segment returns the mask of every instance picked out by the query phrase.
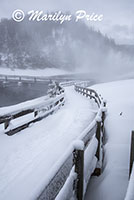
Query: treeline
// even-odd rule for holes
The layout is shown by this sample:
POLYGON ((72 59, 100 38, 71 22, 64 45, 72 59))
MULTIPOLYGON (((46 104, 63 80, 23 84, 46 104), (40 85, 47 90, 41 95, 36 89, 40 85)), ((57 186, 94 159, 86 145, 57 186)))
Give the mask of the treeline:
POLYGON ((85 69, 97 66, 98 64, 103 66, 103 62, 106 56, 108 56, 111 51, 117 53, 121 52, 121 53, 127 55, 128 51, 130 56, 133 50, 130 51, 126 47, 122 51, 123 47, 115 44, 114 40, 110 39, 106 36, 103 36, 100 32, 88 27, 87 25, 81 22, 77 22, 72 21, 61 24, 57 22, 48 21, 44 22, 32 22, 25 19, 23 22, 19 23, 16 22, 11 19, 2 19, 0 23, 0 66, 4 66, 12 68, 41 68, 52 67, 64 69, 68 70, 72 70, 78 69, 82 67, 85 69))

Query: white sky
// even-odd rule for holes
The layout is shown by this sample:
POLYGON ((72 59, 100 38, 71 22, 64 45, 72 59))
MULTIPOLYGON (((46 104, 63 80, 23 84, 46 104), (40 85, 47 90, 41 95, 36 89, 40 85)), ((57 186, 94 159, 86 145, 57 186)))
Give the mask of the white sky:
MULTIPOLYGON (((15 9, 21 9, 26 12, 30 10, 42 10, 45 12, 44 13, 48 11, 55 11, 59 10, 64 11, 71 11, 73 15, 78 10, 82 9, 85 10, 90 15, 93 11, 97 14, 101 14, 105 15, 103 21, 98 23, 94 22, 93 25, 102 32, 110 37, 113 37, 116 41, 117 43, 134 44, 134 0, 22 0, 0 0, 0 18, 7 17, 11 17, 12 13, 15 9)), ((90 22, 88 22, 89 24, 90 26, 90 22)))

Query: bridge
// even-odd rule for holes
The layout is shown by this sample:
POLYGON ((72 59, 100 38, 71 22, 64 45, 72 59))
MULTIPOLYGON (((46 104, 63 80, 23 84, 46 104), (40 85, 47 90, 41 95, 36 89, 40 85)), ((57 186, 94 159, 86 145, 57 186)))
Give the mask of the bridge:
MULTIPOLYGON (((2 200, 9 194, 7 192, 8 191, 11 195, 12 199, 18 198, 21 199, 38 199, 41 200, 44 199, 44 200, 56 199, 56 200, 68 200, 72 198, 80 200, 83 200, 88 183, 90 182, 91 176, 99 176, 103 170, 104 151, 103 150, 104 141, 105 141, 105 121, 107 108, 106 108, 106 101, 94 90, 89 88, 89 85, 92 83, 87 81, 83 82, 74 80, 67 81, 66 77, 64 83, 60 84, 64 89, 58 95, 50 99, 48 95, 26 102, 9 107, 0 110, 0 123, 2 127, 1 127, 1 132, 11 139, 14 146, 14 139, 27 143, 28 146, 30 144, 25 141, 28 140, 32 140, 32 137, 27 134, 33 134, 33 138, 36 130, 36 140, 33 140, 35 144, 36 150, 39 148, 39 153, 35 158, 35 155, 32 155, 34 159, 33 162, 30 163, 36 166, 33 171, 30 165, 28 165, 31 174, 30 181, 26 180, 26 182, 29 182, 28 190, 21 185, 19 187, 18 183, 21 184, 24 180, 23 177, 17 179, 15 185, 9 186, 6 192, 7 194, 3 194, 2 200), (83 122, 81 125, 82 129, 77 129, 77 126, 73 124, 78 122, 71 121, 70 113, 66 114, 67 111, 66 104, 70 104, 71 101, 70 112, 74 106, 74 119, 76 114, 78 114, 78 107, 80 110, 83 109, 84 105, 81 105, 81 101, 86 104, 85 109, 88 108, 89 104, 90 104, 89 112, 92 114, 90 115, 85 111, 90 119, 88 123, 83 122), (60 124, 60 119, 62 124, 61 116, 66 115, 63 121, 68 124, 59 125, 59 129, 55 129, 56 134, 53 131, 51 132, 52 135, 49 134, 47 137, 44 136, 45 133, 39 137, 45 129, 51 130, 51 128, 48 128, 48 124, 51 123, 50 126, 56 126, 55 121, 57 119, 54 117, 57 116, 60 124), (16 185, 19 191, 21 186, 21 192, 22 197, 19 196, 20 194, 12 191, 16 185), (37 181, 37 176, 34 180, 35 168, 39 174, 38 183, 35 184, 34 181, 37 181), (57 148, 57 153, 53 149, 54 145, 58 147, 55 142, 62 146, 59 149, 57 148), (45 167, 45 163, 49 162, 48 168, 45 167), (72 133, 70 137, 69 131, 72 129, 72 133), (53 117, 51 122, 49 121, 50 117, 53 117), (43 151, 38 146, 40 144, 43 150, 43 151), (50 172, 48 169, 51 165, 54 165, 50 168, 50 172), (50 140, 51 143, 47 144, 48 141, 50 140), (47 158, 48 155, 51 155, 50 158, 47 158), (63 147, 64 141, 66 145, 63 147), (33 184, 31 181, 33 176, 33 184), (84 128, 82 124, 85 123, 84 128), (38 139, 40 143, 37 143, 38 139), (46 146, 45 150, 43 146, 46 146), (51 138, 48 140, 47 137, 51 138), (41 127, 41 131, 39 127, 41 127), (75 133, 73 133, 74 129, 75 133), (43 154, 47 156, 43 156, 43 154), (41 141, 44 141, 43 143, 41 141), (44 160, 41 160, 43 158, 44 160), (30 193, 33 192, 33 194, 30 193)), ((1 76, 1 81, 9 81, 18 82, 44 82, 50 80, 48 78, 22 77, 21 78, 17 76, 15 79, 11 76, 1 76)), ((133 153, 133 137, 132 140, 131 150, 130 176, 133 177, 132 175, 134 170, 132 170, 132 164, 134 160, 133 153)), ((130 179, 130 189, 133 185, 133 178, 130 179)), ((27 172, 24 174, 24 178, 26 178, 27 172)), ((61 77, 54 80, 61 80, 61 77)), ((34 148, 31 145, 32 149, 31 150, 34 151, 34 148)), ((130 200, 130 197, 125 199, 130 200)), ((22 169, 19 165, 18 168, 22 169)), ((130 192, 126 195, 129 196, 130 192)), ((80 116, 82 118, 82 112, 80 116)), ((79 117, 77 119, 79 123, 79 117)), ((36 151, 34 152, 36 154, 36 151)), ((20 173, 20 170, 18 171, 20 173)))
MULTIPOLYGON (((91 82, 91 78, 88 77, 91 77, 91 73, 90 75, 88 74, 79 74, 75 73, 73 74, 58 75, 48 76, 24 76, 14 75, 10 75, 0 74, 0 81, 11 82, 20 82, 24 83, 22 82, 32 83, 39 82, 39 83, 43 82, 47 82, 51 80, 57 81, 59 82, 76 81, 74 82, 78 81, 82 80, 80 81, 89 80, 89 78, 91 82)), ((96 76, 92 74, 92 77, 96 76)))
MULTIPOLYGON (((82 75, 78 74, 71 74, 52 76, 26 76, 10 75, 0 74, 0 91, 1 95, 0 102, 0 106, 8 106, 16 104, 29 100, 46 95, 47 94, 48 84, 49 84, 51 80, 53 80, 57 82, 61 82, 64 83, 68 82, 68 81, 73 83, 77 81, 89 80, 89 78, 87 75, 83 74, 82 75)), ((90 79, 90 82, 91 84, 95 81, 90 79)))

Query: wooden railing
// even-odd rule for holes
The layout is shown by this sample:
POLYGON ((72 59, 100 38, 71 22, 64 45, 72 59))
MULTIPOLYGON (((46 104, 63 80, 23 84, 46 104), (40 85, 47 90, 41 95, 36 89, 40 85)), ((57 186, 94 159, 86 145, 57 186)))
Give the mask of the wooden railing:
MULTIPOLYGON (((31 82, 29 83, 43 82, 53 80, 57 80, 57 81, 69 79, 69 75, 60 75, 44 76, 35 76, 21 75, 23 76, 19 75, 8 75, 0 74, 0 81, 4 81, 6 82, 10 81, 17 82, 31 82)), ((72 82, 75 82, 75 80, 73 79, 74 81, 72 82)), ((71 77, 70 78, 71 80, 71 77)))
POLYGON ((86 87, 90 86, 93 81, 94 80, 86 81, 79 81, 75 80, 73 81, 69 81, 61 82, 60 85, 64 87, 76 85, 82 87, 80 86, 85 87, 86 87))
POLYGON ((100 108, 101 102, 101 98, 100 97, 95 90, 84 87, 83 87, 76 85, 75 86, 75 90, 80 93, 86 96, 87 97, 91 98, 89 99, 94 99, 95 101, 98 105, 100 108))
MULTIPOLYGON (((58 82, 66 80, 64 81, 71 81, 71 80, 75 82, 76 80, 79 81, 84 79, 84 77, 78 74, 66 74, 60 75, 44 76, 36 76, 20 75, 10 75, 0 74, 0 81, 6 81, 4 82, 8 81, 21 82, 42 82, 52 80, 57 80, 58 82)), ((90 82, 93 82, 93 80, 90 80, 90 82)), ((86 78, 87 80, 87 77, 86 78)))
POLYGON ((98 112, 95 118, 92 122, 70 146, 63 156, 53 168, 48 180, 42 188, 41 194, 39 194, 37 199, 40 200, 68 200, 73 197, 78 200, 82 200, 86 191, 87 185, 91 176, 91 175, 95 175, 99 176, 102 172, 103 160, 103 145, 104 123, 106 107, 106 103, 102 101, 94 90, 87 90, 81 88, 83 87, 75 86, 75 90, 79 92, 83 93, 88 97, 90 91, 90 97, 94 99, 99 106, 98 112))
POLYGON ((49 77, 44 77, 38 76, 40 77, 36 76, 38 77, 30 76, 26 76, 12 75, 8 75, 0 74, 0 80, 3 81, 7 82, 8 81, 13 81, 17 82, 15 81, 20 82, 40 82, 47 81, 51 78, 49 77))
POLYGON ((60 86, 65 87, 71 86, 75 85, 76 81, 69 81, 65 82, 61 82, 60 85, 60 86))
POLYGON ((129 172, 129 182, 126 195, 125 200, 133 200, 134 198, 134 131, 132 131, 131 140, 130 153, 130 157, 129 172))
MULTIPOLYGON (((27 102, 24 103, 25 107, 20 104, 20 108, 19 109, 19 105, 13 109, 12 107, 12 111, 4 111, 3 114, 0 114, 0 124, 4 124, 4 130, 5 134, 10 135, 12 135, 26 128, 32 123, 34 123, 46 117, 51 114, 63 105, 64 105, 65 98, 64 95, 64 90, 62 90, 61 94, 60 94, 55 97, 46 99, 44 96, 44 101, 42 97, 42 101, 38 103, 39 102, 34 103, 33 99, 31 102, 32 102, 31 105, 29 100, 28 102, 29 106, 26 106, 27 102), (20 122, 16 125, 11 122, 13 122, 17 120, 17 119, 22 121, 20 124, 20 122), (23 122, 22 120, 23 117, 23 122)), ((10 107, 9 108, 10 110, 10 107)))

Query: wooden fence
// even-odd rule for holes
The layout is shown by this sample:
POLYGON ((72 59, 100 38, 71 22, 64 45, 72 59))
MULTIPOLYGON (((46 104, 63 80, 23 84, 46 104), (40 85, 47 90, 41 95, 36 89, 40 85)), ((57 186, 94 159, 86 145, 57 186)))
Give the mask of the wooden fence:
POLYGON ((69 81, 65 82, 61 82, 60 85, 60 86, 65 87, 71 86, 75 85, 76 81, 69 81))
POLYGON ((101 100, 95 91, 75 85, 75 90, 83 94, 87 97, 93 98, 99 107, 96 117, 92 122, 70 146, 61 159, 56 163, 56 167, 52 170, 53 172, 50 176, 48 182, 45 183, 42 189, 42 192, 38 195, 37 199, 40 200, 68 200, 72 197, 78 200, 82 200, 86 191, 87 185, 91 176, 91 175, 95 175, 99 176, 101 174, 103 161, 103 145, 104 123, 106 107, 106 103, 101 100))
POLYGON ((14 109, 14 110, 10 112, 11 111, 6 112, 6 111, 2 114, 0 114, 0 124, 4 124, 4 130, 5 134, 10 135, 12 135, 26 128, 32 123, 34 123, 46 117, 51 114, 63 105, 64 105, 65 98, 64 94, 64 90, 62 90, 62 92, 58 95, 56 97, 45 99, 45 96, 43 101, 43 97, 41 102, 34 104, 33 100, 32 99, 33 105, 27 106, 20 106, 20 108, 14 109), (12 125, 12 121, 13 123, 16 119, 21 120, 22 118, 26 118, 24 119, 23 119, 22 123, 20 123, 16 125, 12 125))
MULTIPOLYGON (((28 76, 24 75, 26 76, 22 75, 24 76, 16 75, 10 75, 0 74, 0 81, 5 81, 5 82, 9 81, 18 82, 33 82, 31 83, 38 82, 42 82, 52 80, 59 81, 57 82, 66 81, 71 81, 71 80, 75 82, 77 81, 75 80, 79 81, 82 80, 86 80, 84 79, 88 80, 88 77, 83 76, 85 75, 81 76, 80 74, 66 74, 60 75, 44 76, 28 76)), ((90 82, 93 82, 93 80, 90 80, 90 82)))
POLYGON ((101 102, 101 98, 100 97, 95 90, 83 87, 76 85, 75 86, 75 90, 80 93, 86 96, 87 97, 91 98, 89 99, 94 99, 95 101, 98 105, 100 108, 101 102))
POLYGON ((50 77, 44 77, 38 76, 40 77, 36 76, 38 77, 30 76, 26 76, 12 75, 8 75, 0 74, 0 80, 3 81, 8 82, 6 81, 21 82, 42 82, 50 80, 50 77))
POLYGON ((129 179, 130 177, 129 181, 129 185, 128 186, 126 195, 125 200, 134 200, 134 131, 132 131, 131 140, 130 153, 130 157, 129 172, 129 179))

